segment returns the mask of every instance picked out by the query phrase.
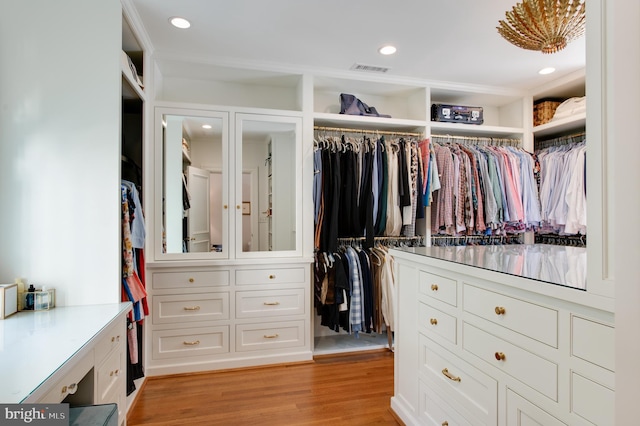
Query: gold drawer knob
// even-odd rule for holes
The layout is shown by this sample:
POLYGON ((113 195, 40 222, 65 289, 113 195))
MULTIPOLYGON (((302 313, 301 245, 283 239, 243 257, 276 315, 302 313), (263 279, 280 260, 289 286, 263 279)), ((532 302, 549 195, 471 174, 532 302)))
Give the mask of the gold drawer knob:
POLYGON ((201 344, 200 343, 200 341, 198 340, 194 341, 183 341, 183 345, 189 346, 193 346, 201 344))
POLYGON ((271 335, 263 335, 263 337, 267 339, 271 339, 279 337, 279 335, 278 334, 275 334, 271 335))
POLYGON ((495 313, 498 315, 504 315, 506 312, 505 308, 500 306, 496 306, 495 309, 495 313))
POLYGON ((279 302, 275 301, 273 302, 265 302, 262 304, 269 306, 275 306, 279 305, 279 302))
POLYGON ((438 322, 436 318, 431 318, 430 321, 431 325, 437 325, 438 322))
POLYGON ((444 421, 442 424, 442 426, 448 426, 448 424, 449 426, 448 421, 444 421))
POLYGON ((431 290, 434 291, 438 291, 438 285, 436 284, 432 284, 431 286, 431 290))
POLYGON ((189 283, 194 283, 195 281, 195 279, 191 277, 188 279, 189 283))
POLYGON ((190 306, 192 307, 186 306, 183 309, 186 311, 196 311, 200 310, 200 306, 196 306, 198 305, 194 306, 190 306))
POLYGON ((496 352, 494 355, 497 361, 504 361, 506 358, 505 354, 501 352, 496 352))
POLYGON ((450 373, 447 368, 445 368, 442 370, 442 374, 449 379, 456 382, 461 382, 461 378, 459 376, 455 376, 450 373))
POLYGON ((270 276, 269 274, 269 279, 274 279, 277 277, 273 274, 271 274, 270 276))

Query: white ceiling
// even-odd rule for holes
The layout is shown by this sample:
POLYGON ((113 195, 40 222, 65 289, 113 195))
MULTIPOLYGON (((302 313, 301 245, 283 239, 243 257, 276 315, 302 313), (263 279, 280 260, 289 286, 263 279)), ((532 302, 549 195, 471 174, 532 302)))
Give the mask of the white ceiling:
MULTIPOLYGON (((515 4, 517 0, 394 0, 125 0, 138 12, 155 52, 254 65, 290 66, 294 69, 309 69, 346 72, 356 63, 391 68, 387 75, 421 79, 506 87, 528 90, 583 68, 585 64, 585 36, 571 43, 565 50, 548 55, 515 47, 500 37, 496 29, 498 22, 515 4), (191 21, 192 27, 187 30, 175 29, 167 20, 173 16, 181 16, 191 21), (399 48, 395 55, 386 58, 377 52, 378 47, 389 42, 399 48), (536 71, 547 66, 556 67, 556 74, 539 76, 536 71)), ((366 71, 349 71, 358 75, 366 71)))

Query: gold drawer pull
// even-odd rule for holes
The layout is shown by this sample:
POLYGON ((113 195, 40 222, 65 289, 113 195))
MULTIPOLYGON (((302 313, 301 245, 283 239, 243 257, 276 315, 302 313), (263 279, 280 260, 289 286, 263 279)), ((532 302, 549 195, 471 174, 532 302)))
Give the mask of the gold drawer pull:
POLYGON ((442 426, 448 426, 448 424, 449 426, 448 421, 444 421, 442 424, 442 426))
POLYGON ((263 335, 263 337, 267 339, 271 339, 279 337, 279 335, 278 334, 275 334, 271 335, 263 335))
POLYGON ((276 302, 264 302, 263 304, 268 306, 272 306, 279 305, 279 302, 275 301, 276 302))
POLYGON ((111 371, 110 374, 110 376, 118 376, 119 373, 119 369, 114 370, 116 371, 111 371))
POLYGON ((273 274, 271 274, 270 276, 269 274, 269 279, 274 279, 277 277, 273 274))
POLYGON ((438 322, 436 318, 431 318, 430 321, 431 325, 437 325, 438 322))
POLYGON ((194 283, 195 281, 195 279, 191 277, 188 279, 189 283, 194 283))
POLYGON ((447 368, 446 368, 442 370, 442 374, 446 376, 449 379, 453 381, 460 382, 462 378, 454 376, 450 373, 449 372, 447 368))
POLYGON ((61 393, 66 393, 67 391, 67 386, 65 385, 63 385, 61 389, 61 393))
POLYGON ((438 285, 436 284, 432 284, 431 286, 431 290, 434 291, 438 291, 438 285))
POLYGON ((115 342, 116 339, 115 336, 112 336, 111 341, 112 343, 115 342))
POLYGON ((495 309, 495 313, 498 315, 504 315, 506 312, 505 308, 500 306, 496 306, 495 309))
POLYGON ((200 341, 198 340, 194 341, 190 341, 192 342, 184 341, 183 340, 183 345, 192 346, 201 344, 200 343, 200 341))
POLYGON ((191 307, 184 307, 183 309, 186 311, 196 311, 200 310, 200 306, 193 306, 191 307))
POLYGON ((505 354, 501 352, 496 352, 494 355, 496 359, 496 360, 500 361, 504 361, 506 358, 505 354))

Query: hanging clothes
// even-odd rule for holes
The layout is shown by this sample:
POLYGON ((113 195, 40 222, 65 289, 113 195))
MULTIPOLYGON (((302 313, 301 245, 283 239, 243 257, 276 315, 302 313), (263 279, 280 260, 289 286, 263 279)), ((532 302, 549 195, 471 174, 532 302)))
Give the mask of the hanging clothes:
POLYGON ((379 137, 372 139, 368 136, 351 137, 346 135, 334 136, 316 134, 314 145, 314 207, 316 228, 314 241, 319 252, 336 252, 338 238, 353 237, 365 237, 364 247, 369 248, 373 246, 375 236, 414 236, 416 219, 424 216, 423 210, 418 217, 418 209, 422 207, 419 177, 424 174, 417 141, 400 138, 389 138, 379 137))
MULTIPOLYGON (((420 149, 433 151, 436 161, 429 166, 437 167, 440 189, 429 189, 425 196, 433 195, 431 229, 433 234, 456 235, 502 235, 506 233, 521 233, 527 230, 535 230, 540 224, 540 205, 534 171, 536 164, 532 154, 514 146, 498 146, 470 143, 432 142, 428 145, 423 144, 420 149)), ((426 151, 421 154, 426 157, 426 151)))

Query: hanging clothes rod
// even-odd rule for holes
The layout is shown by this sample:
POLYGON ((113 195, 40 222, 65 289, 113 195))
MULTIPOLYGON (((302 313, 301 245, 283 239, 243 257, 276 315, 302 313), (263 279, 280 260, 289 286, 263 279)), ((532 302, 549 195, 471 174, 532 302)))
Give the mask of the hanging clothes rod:
POLYGON ((326 131, 333 132, 354 133, 375 134, 384 135, 405 136, 418 137, 422 137, 422 133, 412 132, 387 131, 381 130, 354 129, 352 128, 341 128, 318 126, 314 126, 314 131, 326 131))
POLYGON ((563 136, 561 136, 550 139, 538 141, 535 142, 535 146, 537 150, 553 146, 565 145, 573 143, 582 142, 586 137, 586 131, 582 131, 577 133, 563 136))
POLYGON ((495 145, 507 145, 518 146, 522 143, 520 139, 505 138, 483 137, 468 136, 446 135, 435 135, 431 135, 431 139, 435 142, 443 142, 462 141, 467 143, 495 145))

